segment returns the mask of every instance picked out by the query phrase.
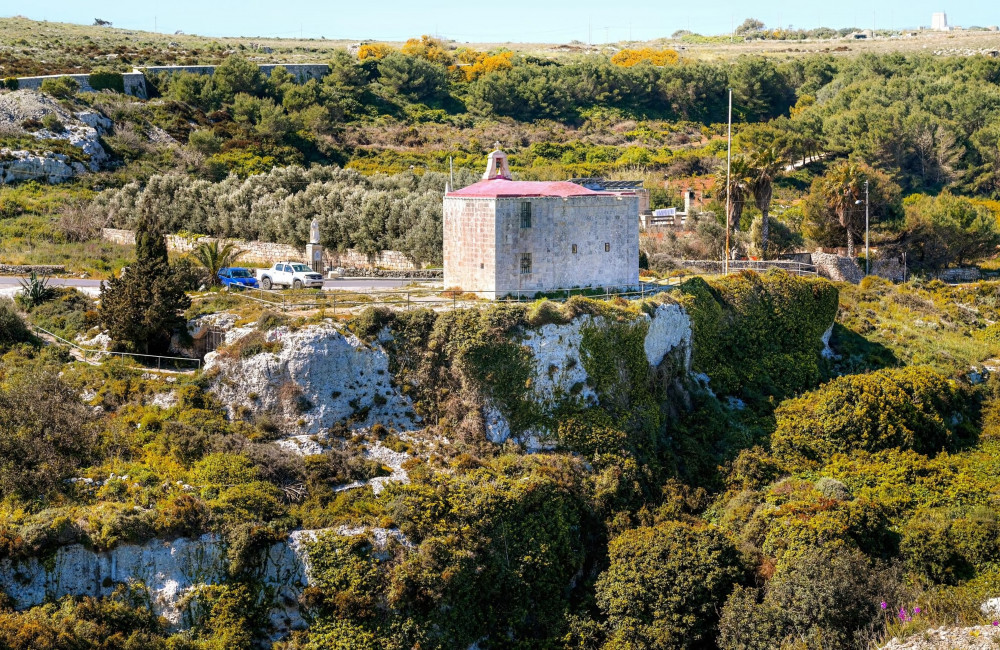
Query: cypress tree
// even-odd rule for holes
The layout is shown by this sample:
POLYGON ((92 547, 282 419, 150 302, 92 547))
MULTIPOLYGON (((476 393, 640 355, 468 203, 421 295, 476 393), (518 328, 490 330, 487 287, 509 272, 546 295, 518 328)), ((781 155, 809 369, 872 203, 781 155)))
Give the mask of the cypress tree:
POLYGON ((165 239, 158 226, 146 222, 136 237, 136 261, 106 283, 102 283, 100 313, 102 325, 108 332, 119 348, 141 353, 165 353, 168 349, 173 331, 185 323, 182 312, 190 305, 190 300, 183 289, 177 272, 169 266, 165 239))

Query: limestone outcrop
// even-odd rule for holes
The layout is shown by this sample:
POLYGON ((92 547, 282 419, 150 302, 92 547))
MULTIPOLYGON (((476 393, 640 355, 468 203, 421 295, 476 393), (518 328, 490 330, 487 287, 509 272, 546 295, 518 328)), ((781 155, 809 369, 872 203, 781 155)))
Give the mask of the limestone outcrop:
MULTIPOLYGON (((369 427, 376 423, 400 432, 416 429, 418 420, 410 400, 392 384, 387 352, 377 343, 370 345, 329 322, 293 329, 283 326, 270 331, 265 335, 275 352, 264 351, 245 358, 234 359, 218 352, 206 355, 206 371, 217 371, 212 390, 227 407, 233 418, 241 408, 256 414, 269 414, 282 420, 284 430, 300 434, 319 434, 339 423, 347 423, 352 430, 369 427)), ((251 333, 250 329, 228 331, 227 344, 251 333)))
POLYGON ((55 100, 34 90, 19 90, 0 95, 0 130, 18 137, 18 146, 0 147, 0 182, 5 183, 26 180, 36 180, 52 183, 63 182, 88 171, 97 171, 109 164, 110 158, 99 140, 113 129, 112 121, 98 112, 88 110, 73 113, 55 100), (81 151, 78 155, 72 156, 49 149, 54 141, 62 141, 81 151), (46 126, 42 122, 50 115, 59 123, 49 121, 46 126), (32 140, 37 141, 37 147, 26 144, 32 140))

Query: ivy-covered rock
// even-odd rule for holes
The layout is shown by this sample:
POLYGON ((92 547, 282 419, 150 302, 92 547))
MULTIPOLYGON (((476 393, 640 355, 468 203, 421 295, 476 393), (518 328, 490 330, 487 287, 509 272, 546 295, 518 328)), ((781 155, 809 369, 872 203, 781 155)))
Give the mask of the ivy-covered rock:
POLYGON ((773 271, 763 275, 749 271, 715 280, 711 284, 698 277, 684 283, 680 289, 687 297, 685 304, 693 328, 693 370, 710 376, 712 389, 720 395, 732 395, 752 400, 781 399, 817 385, 823 376, 822 337, 837 317, 838 289, 829 281, 789 275, 781 271, 773 271))

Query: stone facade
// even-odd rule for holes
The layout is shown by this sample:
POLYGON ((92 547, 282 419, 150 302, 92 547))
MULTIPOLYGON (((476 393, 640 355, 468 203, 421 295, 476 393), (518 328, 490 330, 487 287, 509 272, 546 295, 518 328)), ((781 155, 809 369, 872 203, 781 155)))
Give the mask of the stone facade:
POLYGON ((444 286, 496 298, 508 295, 526 295, 579 287, 638 287, 639 231, 639 196, 597 192, 569 182, 533 182, 511 181, 506 165, 506 156, 498 150, 492 153, 483 180, 473 185, 445 195, 443 208, 444 262, 444 286))
MULTIPOLYGON (((353 250, 341 251, 323 249, 323 268, 328 269, 340 267, 352 269, 381 269, 393 271, 411 271, 419 268, 404 254, 397 251, 384 251, 370 259, 366 254, 353 250)), ((230 239, 243 253, 240 259, 240 264, 267 266, 279 261, 300 261, 306 263, 311 263, 305 248, 288 244, 230 239)), ((189 238, 176 235, 166 235, 167 249, 172 252, 185 253, 190 252, 203 242, 213 242, 216 238, 208 237, 189 238)), ((105 240, 124 245, 135 245, 135 234, 129 230, 104 228, 101 234, 105 240)))
POLYGON ((638 199, 634 197, 599 196, 531 199, 532 224, 530 228, 520 228, 520 208, 522 201, 515 199, 499 199, 495 201, 496 225, 495 270, 498 293, 539 292, 578 287, 623 287, 638 286, 639 241, 638 236, 638 199), (531 254, 531 273, 522 273, 521 260, 523 253, 531 254))

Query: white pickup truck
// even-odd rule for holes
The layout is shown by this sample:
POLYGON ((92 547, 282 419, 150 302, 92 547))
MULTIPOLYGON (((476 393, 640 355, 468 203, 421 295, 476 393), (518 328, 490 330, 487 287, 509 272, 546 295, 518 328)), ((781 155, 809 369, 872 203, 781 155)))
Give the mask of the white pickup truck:
POLYGON ((299 289, 304 287, 313 288, 322 288, 323 284, 322 275, 312 270, 308 265, 296 262, 279 262, 267 269, 256 269, 256 277, 261 287, 268 290, 275 286, 281 286, 299 289))

